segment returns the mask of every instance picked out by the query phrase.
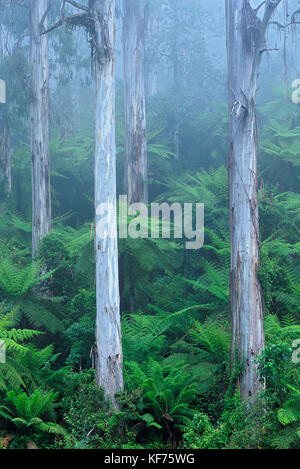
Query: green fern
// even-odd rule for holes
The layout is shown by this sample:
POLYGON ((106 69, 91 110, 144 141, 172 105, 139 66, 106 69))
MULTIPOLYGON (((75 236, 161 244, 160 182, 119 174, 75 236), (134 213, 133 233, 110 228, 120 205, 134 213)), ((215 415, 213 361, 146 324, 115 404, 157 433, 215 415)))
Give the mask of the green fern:
POLYGON ((122 321, 123 344, 124 352, 127 361, 135 361, 142 364, 149 354, 150 355, 157 358, 162 357, 164 352, 167 353, 168 347, 165 340, 168 332, 179 322, 189 315, 193 311, 198 309, 198 306, 193 306, 171 314, 156 310, 156 315, 144 315, 140 314, 128 315, 124 315, 122 321))
POLYGON ((290 427, 279 433, 273 441, 274 445, 275 446, 280 449, 287 449, 300 440, 300 390, 288 385, 288 387, 292 392, 293 395, 284 405, 278 412, 278 419, 280 423, 284 426, 290 427))
POLYGON ((15 323, 15 311, 7 313, 4 312, 3 306, 0 305, 0 339, 4 342, 6 349, 6 362, 0 365, 0 389, 5 390, 8 386, 17 389, 21 386, 25 386, 24 376, 28 374, 28 370, 24 371, 23 361, 25 358, 28 351, 27 344, 28 341, 41 334, 40 332, 26 329, 16 329, 13 327, 15 323))
POLYGON ((4 400, 4 404, 0 406, 0 417, 11 422, 11 424, 21 431, 26 433, 32 430, 43 433, 51 433, 59 435, 67 435, 67 432, 65 428, 51 421, 45 421, 44 418, 49 415, 50 417, 54 418, 55 414, 54 410, 56 402, 57 394, 52 391, 45 392, 40 389, 36 389, 31 395, 28 395, 24 392, 18 392, 14 390, 8 391, 4 400))
POLYGON ((51 312, 47 306, 47 302, 53 301, 53 299, 45 298, 38 296, 33 296, 32 290, 35 286, 40 285, 51 276, 54 272, 49 272, 45 274, 41 275, 41 265, 38 263, 31 263, 26 266, 21 266, 13 262, 9 255, 0 257, 0 293, 10 309, 15 309, 16 313, 14 318, 20 321, 23 315, 28 319, 29 323, 35 327, 43 327, 53 333, 63 329, 61 321, 51 312))
POLYGON ((227 329, 224 327, 223 322, 213 321, 208 321, 202 325, 198 320, 188 332, 187 336, 179 340, 172 345, 172 352, 165 362, 172 366, 176 366, 177 362, 181 361, 187 366, 187 370, 191 373, 198 393, 203 394, 213 387, 221 377, 228 374, 230 342, 229 324, 227 329))
POLYGON ((135 362, 126 362, 125 365, 126 386, 129 393, 139 389, 143 392, 138 407, 140 419, 150 426, 160 429, 168 429, 172 434, 172 428, 182 424, 186 424, 190 422, 193 412, 192 402, 195 396, 195 389, 191 382, 191 378, 187 372, 184 365, 177 366, 176 368, 165 365, 150 358, 143 366, 135 362))

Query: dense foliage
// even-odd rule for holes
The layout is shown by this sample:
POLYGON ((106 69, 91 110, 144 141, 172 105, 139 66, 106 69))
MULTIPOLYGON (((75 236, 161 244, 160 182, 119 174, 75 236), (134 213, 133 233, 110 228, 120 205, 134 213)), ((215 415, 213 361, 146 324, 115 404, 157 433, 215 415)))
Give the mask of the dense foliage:
MULTIPOLYGON (((230 369, 230 346, 229 285, 230 263, 227 163, 227 111, 224 99, 225 85, 219 80, 210 88, 210 77, 215 73, 204 46, 195 55, 207 72, 201 91, 191 78, 186 85, 182 108, 180 159, 175 161, 172 134, 173 96, 167 86, 148 98, 148 151, 151 201, 205 203, 205 244, 201 250, 187 252, 181 239, 128 239, 119 241, 120 280, 125 389, 118 397, 119 410, 113 411, 94 380, 95 348, 95 307, 93 196, 92 88, 85 71, 86 63, 75 57, 70 36, 60 30, 52 46, 61 63, 52 72, 57 82, 53 98, 53 121, 50 144, 54 219, 52 232, 42 240, 38 253, 33 262, 31 256, 31 216, 30 163, 24 89, 19 92, 20 83, 13 84, 20 108, 12 135, 13 149, 13 192, 7 199, 1 191, 0 220, 0 338, 6 345, 6 363, 0 363, 0 448, 189 448, 210 449, 233 448, 300 448, 300 365, 293 361, 294 343, 300 336, 299 232, 300 228, 300 109, 275 90, 266 95, 260 105, 260 217, 261 259, 259 274, 263 289, 265 309, 266 350, 257 359, 261 379, 267 386, 250 412, 241 402, 237 385, 240 369, 230 369), (75 104, 66 77, 69 72, 65 57, 60 55, 66 44, 79 72, 80 79, 73 82, 78 99, 75 104)), ((122 83, 117 84, 118 193, 123 193, 124 139, 123 94, 122 83)), ((9 75, 16 65, 22 68, 27 45, 16 45, 5 64, 5 73, 9 75)))

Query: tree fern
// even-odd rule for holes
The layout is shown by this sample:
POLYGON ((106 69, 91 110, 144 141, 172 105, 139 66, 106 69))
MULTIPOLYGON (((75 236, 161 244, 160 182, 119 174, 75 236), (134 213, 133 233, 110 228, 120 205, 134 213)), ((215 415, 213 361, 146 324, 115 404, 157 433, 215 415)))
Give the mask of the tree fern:
POLYGON ((155 315, 144 315, 140 314, 128 315, 124 315, 122 321, 123 341, 124 353, 127 361, 135 361, 142 364, 149 354, 158 359, 163 357, 164 352, 167 353, 168 347, 165 340, 167 334, 174 326, 177 322, 181 322, 184 317, 194 310, 198 310, 198 306, 193 306, 174 313, 159 312, 155 315))
POLYGON ((40 389, 36 389, 31 395, 28 395, 24 392, 19 392, 12 390, 8 391, 4 400, 4 404, 0 406, 0 417, 5 420, 7 420, 20 431, 25 432, 29 432, 32 430, 43 433, 51 433, 63 435, 67 434, 66 429, 59 425, 53 422, 44 420, 45 417, 49 416, 55 419, 55 414, 54 410, 57 396, 53 391, 45 392, 40 389))
POLYGON ((44 327, 50 331, 55 332, 63 328, 60 320, 51 312, 47 306, 47 302, 53 301, 52 299, 33 296, 32 291, 33 287, 40 284, 51 276, 54 272, 49 272, 40 276, 41 266, 39 263, 30 263, 29 265, 21 266, 13 262, 8 255, 0 258, 0 294, 10 308, 15 308, 15 319, 21 320, 22 314, 26 317, 31 325, 38 327, 44 327))
POLYGON ((14 322, 15 312, 4 313, 3 306, 0 305, 0 339, 4 342, 6 349, 6 362, 0 365, 0 388, 5 390, 9 386, 15 389, 19 388, 21 386, 25 386, 24 375, 28 373, 28 369, 24 374, 24 368, 22 361, 28 351, 27 345, 28 340, 32 339, 42 333, 33 330, 21 329, 17 329, 13 328, 14 322))
POLYGON ((139 389, 142 391, 141 399, 137 407, 139 413, 140 419, 150 426, 154 426, 159 429, 167 429, 172 435, 172 429, 174 425, 187 424, 190 420, 193 413, 193 408, 191 404, 194 398, 195 392, 194 386, 191 383, 191 379, 184 366, 173 368, 156 361, 151 358, 143 366, 133 362, 125 362, 125 373, 128 392, 139 389))
POLYGON ((215 321, 208 321, 202 325, 199 321, 196 321, 193 327, 191 327, 185 337, 174 343, 171 348, 172 352, 165 362, 174 367, 179 360, 186 364, 188 370, 192 375, 198 393, 203 394, 213 387, 220 378, 225 377, 228 371, 230 344, 230 338, 229 327, 226 329, 222 323, 215 321))

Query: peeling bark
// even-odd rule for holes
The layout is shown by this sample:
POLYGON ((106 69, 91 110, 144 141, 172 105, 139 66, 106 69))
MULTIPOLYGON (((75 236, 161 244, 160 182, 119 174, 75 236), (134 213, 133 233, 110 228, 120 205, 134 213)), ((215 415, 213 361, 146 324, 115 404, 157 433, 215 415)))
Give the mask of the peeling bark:
POLYGON ((30 53, 31 75, 31 104, 30 108, 31 130, 31 150, 32 172, 32 251, 34 255, 38 247, 39 240, 51 230, 51 203, 50 180, 49 139, 49 69, 48 46, 48 35, 41 35, 42 29, 41 21, 44 20, 44 27, 46 27, 46 21, 45 14, 47 10, 48 0, 31 0, 30 6, 31 22, 30 53))
MULTIPOLYGON (((8 196, 11 192, 12 187, 11 174, 11 161, 10 140, 8 120, 7 111, 7 104, 0 101, 0 184, 4 186, 4 193, 8 196)), ((4 56, 3 51, 2 38, 2 34, 0 31, 0 61, 2 61, 4 56)), ((7 94, 4 89, 5 96, 7 94)), ((5 97, 4 101, 6 101, 6 96, 5 97)))
POLYGON ((226 0, 227 43, 230 129, 229 183, 231 248, 231 277, 230 281, 232 328, 232 356, 233 362, 237 351, 239 359, 243 366, 243 371, 240 381, 242 399, 253 401, 262 386, 259 380, 255 360, 264 348, 263 309, 262 293, 257 273, 259 265, 259 227, 257 169, 257 137, 256 98, 258 78, 263 50, 265 49, 265 33, 271 16, 280 1, 266 1, 265 6, 265 13, 262 20, 258 18, 257 12, 252 9, 248 0, 226 0))
POLYGON ((123 363, 121 332, 118 263, 117 225, 116 208, 116 155, 115 132, 115 90, 114 67, 115 33, 114 15, 115 11, 115 0, 95 0, 92 13, 95 20, 94 51, 94 65, 96 84, 95 126, 95 197, 96 223, 95 240, 97 309, 96 330, 97 358, 96 368, 97 382, 103 389, 115 408, 118 408, 115 395, 121 391, 123 387, 122 361, 123 363), (112 209, 106 215, 105 226, 103 222, 103 215, 100 208, 103 204, 111 204, 112 209))
POLYGON ((148 188, 147 175, 148 171, 147 152, 146 117, 145 100, 145 88, 144 65, 145 58, 144 43, 145 26, 144 21, 142 4, 141 0, 124 0, 123 48, 124 64, 125 104, 125 114, 126 136, 125 151, 126 155, 125 168, 125 185, 127 189, 129 203, 141 202, 148 203, 148 188))

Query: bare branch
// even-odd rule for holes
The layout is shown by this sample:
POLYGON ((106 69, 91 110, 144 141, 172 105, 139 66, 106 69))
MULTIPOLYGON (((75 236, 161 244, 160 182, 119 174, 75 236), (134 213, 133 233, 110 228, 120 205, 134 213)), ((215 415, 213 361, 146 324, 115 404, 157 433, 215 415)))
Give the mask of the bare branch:
POLYGON ((279 51, 281 49, 277 48, 263 48, 265 49, 261 49, 260 52, 262 54, 265 52, 275 51, 279 51))
MULTIPOLYGON (((93 31, 94 21, 93 17, 89 14, 90 10, 90 2, 88 7, 83 5, 74 0, 62 0, 60 11, 61 18, 53 25, 46 30, 40 33, 43 34, 47 34, 65 24, 72 26, 82 26, 86 28, 90 33, 93 31), (84 11, 86 13, 79 13, 73 14, 65 18, 65 8, 66 4, 69 4, 80 10, 84 11)), ((44 16, 46 16, 48 12, 46 12, 44 16)))
POLYGON ((52 26, 41 33, 41 35, 47 34, 56 29, 62 25, 63 25, 66 20, 63 18, 62 17, 59 21, 52 26))
POLYGON ((76 14, 66 17, 62 17, 59 21, 49 28, 41 33, 42 35, 47 34, 63 25, 65 23, 69 25, 78 26, 83 26, 87 27, 89 22, 93 19, 89 17, 88 16, 88 15, 81 13, 80 14, 76 14))
POLYGON ((272 16, 274 12, 277 8, 281 2, 283 0, 266 0, 265 5, 265 9, 261 27, 262 27, 262 33, 265 34, 268 26, 270 22, 272 16))
POLYGON ((291 20, 287 23, 286 24, 282 24, 277 21, 273 21, 268 23, 274 25, 281 29, 285 29, 289 27, 290 26, 297 24, 300 24, 300 21, 296 21, 297 15, 300 15, 300 8, 293 12, 293 13, 291 16, 291 20))
POLYGON ((264 4, 265 6, 266 1, 267 0, 265 0, 259 5, 258 6, 254 11, 254 12, 256 15, 264 4))
POLYGON ((77 2, 73 0, 65 0, 64 3, 68 3, 73 6, 79 9, 87 12, 89 11, 88 7, 85 6, 80 4, 77 2))
POLYGON ((296 17, 299 13, 300 15, 300 8, 298 9, 292 14, 291 19, 291 23, 297 23, 296 21, 296 17))

